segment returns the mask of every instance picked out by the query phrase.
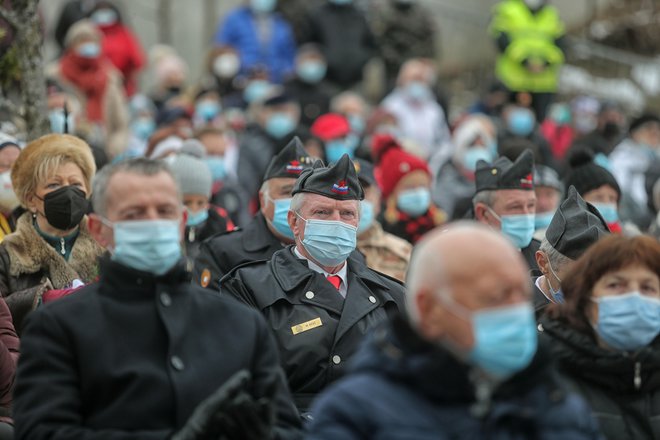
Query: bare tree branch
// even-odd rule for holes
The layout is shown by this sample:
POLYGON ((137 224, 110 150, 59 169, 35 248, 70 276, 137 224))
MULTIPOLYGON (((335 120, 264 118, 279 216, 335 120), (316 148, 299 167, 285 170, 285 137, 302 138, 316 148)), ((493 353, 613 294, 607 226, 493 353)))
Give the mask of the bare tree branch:
POLYGON ((12 28, 16 29, 19 27, 20 23, 19 15, 13 11, 4 7, 0 7, 0 18, 3 18, 12 28))

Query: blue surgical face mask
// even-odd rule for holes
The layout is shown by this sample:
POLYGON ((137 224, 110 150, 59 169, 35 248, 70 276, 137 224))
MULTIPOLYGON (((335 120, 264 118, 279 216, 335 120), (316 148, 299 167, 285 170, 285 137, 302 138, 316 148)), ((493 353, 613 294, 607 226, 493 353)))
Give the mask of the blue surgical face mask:
POLYGON ((559 125, 567 125, 571 123, 572 115, 569 106, 565 104, 557 104, 551 109, 550 116, 553 121, 559 125))
POLYGON ((643 295, 637 291, 624 294, 591 299, 598 304, 598 322, 596 330, 601 339, 612 348, 625 351, 635 351, 648 345, 660 334, 660 300, 643 295))
POLYGON ((489 207, 488 210, 500 221, 502 233, 509 238, 516 247, 520 249, 526 248, 531 242, 535 229, 535 218, 534 214, 505 215, 499 216, 489 207))
POLYGON ((289 239, 293 240, 294 236, 287 219, 289 210, 290 210, 291 198, 274 200, 269 197, 266 198, 274 205, 274 213, 273 220, 267 220, 279 234, 289 239))
POLYGON ((94 59, 99 57, 101 53, 101 48, 99 44, 94 42, 87 42, 80 45, 76 50, 77 54, 83 58, 94 59))
POLYGON ((220 114, 221 108, 220 104, 215 101, 205 100, 198 103, 195 108, 195 113, 197 117, 205 121, 210 121, 217 117, 220 114))
POLYGON ((49 112, 49 119, 52 132, 61 134, 65 133, 65 119, 67 123, 66 133, 75 133, 75 120, 73 114, 69 113, 66 118, 65 118, 63 109, 56 109, 49 112))
POLYGON ((364 132, 366 127, 366 123, 363 117, 357 114, 349 114, 347 116, 352 132, 358 135, 362 135, 364 132))
POLYGON ((354 156, 354 152, 355 148, 350 144, 350 140, 347 138, 339 139, 328 141, 325 146, 325 152, 326 158, 329 164, 337 163, 345 153, 352 159, 354 156))
POLYGON ((493 161, 495 157, 489 149, 478 147, 472 147, 467 150, 463 156, 462 161, 463 167, 469 171, 474 172, 476 168, 478 161, 482 160, 489 163, 493 161))
POLYGON ((535 230, 540 230, 547 229, 549 226, 553 217, 556 212, 550 211, 543 213, 536 213, 534 219, 534 224, 535 230))
POLYGON ((275 8, 277 4, 277 0, 250 0, 250 4, 253 11, 259 13, 267 13, 272 12, 275 8))
POLYGON ((134 269, 151 273, 157 275, 162 275, 170 270, 182 256, 181 246, 180 227, 179 220, 140 220, 139 221, 103 222, 114 228, 114 249, 112 253, 112 260, 134 269))
POLYGON ((318 83, 325 77, 327 69, 327 65, 321 61, 311 60, 307 60, 302 62, 298 65, 296 70, 298 77, 302 80, 307 83, 314 84, 318 83))
POLYGON ((269 117, 266 123, 265 130, 271 136, 276 139, 281 139, 295 130, 297 125, 296 121, 289 113, 283 112, 276 112, 269 117))
POLYGON ((595 203, 593 204, 598 210, 607 224, 615 223, 619 220, 618 213, 617 205, 609 203, 595 203))
POLYGON ((357 240, 357 228, 341 221, 331 221, 311 219, 305 219, 297 214, 300 219, 305 221, 304 237, 302 244, 311 257, 322 266, 327 267, 335 267, 345 262, 351 252, 355 249, 357 240))
POLYGON ((210 169, 213 182, 217 181, 222 180, 226 177, 226 170, 224 158, 225 157, 212 155, 205 158, 205 161, 210 169))
POLYGON ((505 379, 522 370, 530 364, 536 352, 538 343, 535 317, 533 307, 527 302, 514 305, 492 308, 471 312, 452 301, 445 300, 446 306, 456 314, 462 316, 471 322, 474 339, 474 345, 467 355, 467 359, 473 364, 491 376, 500 379, 505 379))
POLYGON ((188 210, 188 214, 186 224, 188 226, 197 226, 203 223, 207 220, 209 215, 207 209, 203 209, 195 213, 193 213, 188 210))
POLYGON ((427 84, 419 81, 415 81, 410 83, 405 86, 405 91, 408 96, 412 99, 418 101, 424 101, 428 100, 432 96, 432 92, 427 84))
POLYGON ((251 104, 251 103, 263 100, 268 94, 271 88, 271 84, 267 81, 263 80, 252 80, 245 88, 243 94, 244 99, 247 103, 251 104))
POLYGON ((144 118, 139 118, 132 122, 131 127, 133 134, 138 138, 144 141, 148 140, 155 130, 156 126, 154 120, 150 118, 146 118, 142 117, 144 118))
POLYGON ((559 288, 556 290, 554 289, 548 279, 547 283, 551 293, 556 303, 563 304, 565 301, 563 293, 561 287, 561 279, 554 270, 546 254, 546 258, 548 259, 548 266, 550 271, 555 278, 559 284, 559 288))
POLYGON ((526 137, 531 134, 535 126, 535 119, 531 110, 524 108, 514 108, 509 114, 507 125, 510 131, 515 135, 523 137, 526 137))
POLYGON ((372 202, 368 200, 361 200, 361 211, 359 223, 357 233, 361 234, 371 228, 374 220, 374 207, 372 202))
POLYGON ((118 16, 117 12, 112 9, 108 8, 101 8, 92 13, 90 17, 92 21, 101 26, 109 26, 114 24, 118 21, 118 16))
POLYGON ((612 171, 612 166, 608 156, 602 153, 598 153, 594 156, 593 160, 595 164, 600 166, 605 169, 611 173, 612 171))
POLYGON ((431 199, 430 190, 424 186, 412 189, 403 191, 398 194, 397 199, 397 206, 399 210, 413 217, 419 217, 427 212, 431 203, 431 199))

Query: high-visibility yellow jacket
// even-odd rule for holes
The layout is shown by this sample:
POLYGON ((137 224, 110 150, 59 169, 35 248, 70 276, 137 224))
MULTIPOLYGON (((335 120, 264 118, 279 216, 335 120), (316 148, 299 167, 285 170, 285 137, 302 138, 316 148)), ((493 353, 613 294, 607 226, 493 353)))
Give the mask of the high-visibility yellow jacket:
POLYGON ((496 75, 511 91, 544 92, 556 92, 557 86, 559 69, 564 61, 564 55, 561 49, 556 45, 556 40, 564 35, 564 27, 557 10, 553 6, 547 5, 535 13, 530 10, 523 0, 503 0, 494 7, 493 17, 490 27, 491 36, 498 38, 505 33, 509 42, 508 46, 500 53, 496 62, 496 75), (546 67, 540 72, 534 73, 527 68, 534 64, 546 67))
POLYGON ((4 215, 0 213, 0 241, 2 241, 6 235, 8 235, 12 232, 11 228, 7 219, 4 215))

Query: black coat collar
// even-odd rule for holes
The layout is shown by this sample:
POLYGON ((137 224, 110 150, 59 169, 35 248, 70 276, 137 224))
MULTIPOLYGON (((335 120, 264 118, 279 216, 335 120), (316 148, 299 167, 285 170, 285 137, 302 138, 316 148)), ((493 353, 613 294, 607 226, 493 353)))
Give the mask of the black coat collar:
MULTIPOLYGON (((293 251, 293 244, 274 254, 272 259, 269 264, 272 272, 283 291, 290 292, 307 282, 316 272, 309 269, 305 260, 297 258, 293 251)), ((376 273, 370 270, 362 263, 362 259, 354 251, 347 260, 349 274, 351 273, 362 280, 368 285, 371 285, 382 289, 389 290, 388 286, 380 279, 376 273)))
POLYGON ((243 231, 242 238, 242 243, 245 250, 251 252, 260 252, 272 247, 279 249, 282 247, 280 242, 270 231, 267 226, 266 219, 260 211, 243 231))
POLYGON ((153 295, 157 285, 162 284, 172 286, 183 283, 190 283, 191 275, 187 268, 186 261, 183 259, 176 264, 170 271, 160 276, 128 267, 120 263, 113 261, 107 256, 100 259, 100 292, 115 296, 128 297, 134 297, 143 293, 146 295, 153 295))

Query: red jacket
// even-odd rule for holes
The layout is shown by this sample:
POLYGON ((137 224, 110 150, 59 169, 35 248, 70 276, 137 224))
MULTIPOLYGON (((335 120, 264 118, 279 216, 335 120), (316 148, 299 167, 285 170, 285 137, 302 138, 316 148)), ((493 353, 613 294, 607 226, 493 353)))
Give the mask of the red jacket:
POLYGON ((143 50, 138 40, 130 30, 121 23, 116 23, 109 26, 100 26, 99 28, 104 35, 102 46, 102 50, 104 54, 122 74, 124 78, 124 82, 127 96, 132 96, 136 91, 137 84, 136 81, 137 72, 143 67, 144 61, 143 50))

